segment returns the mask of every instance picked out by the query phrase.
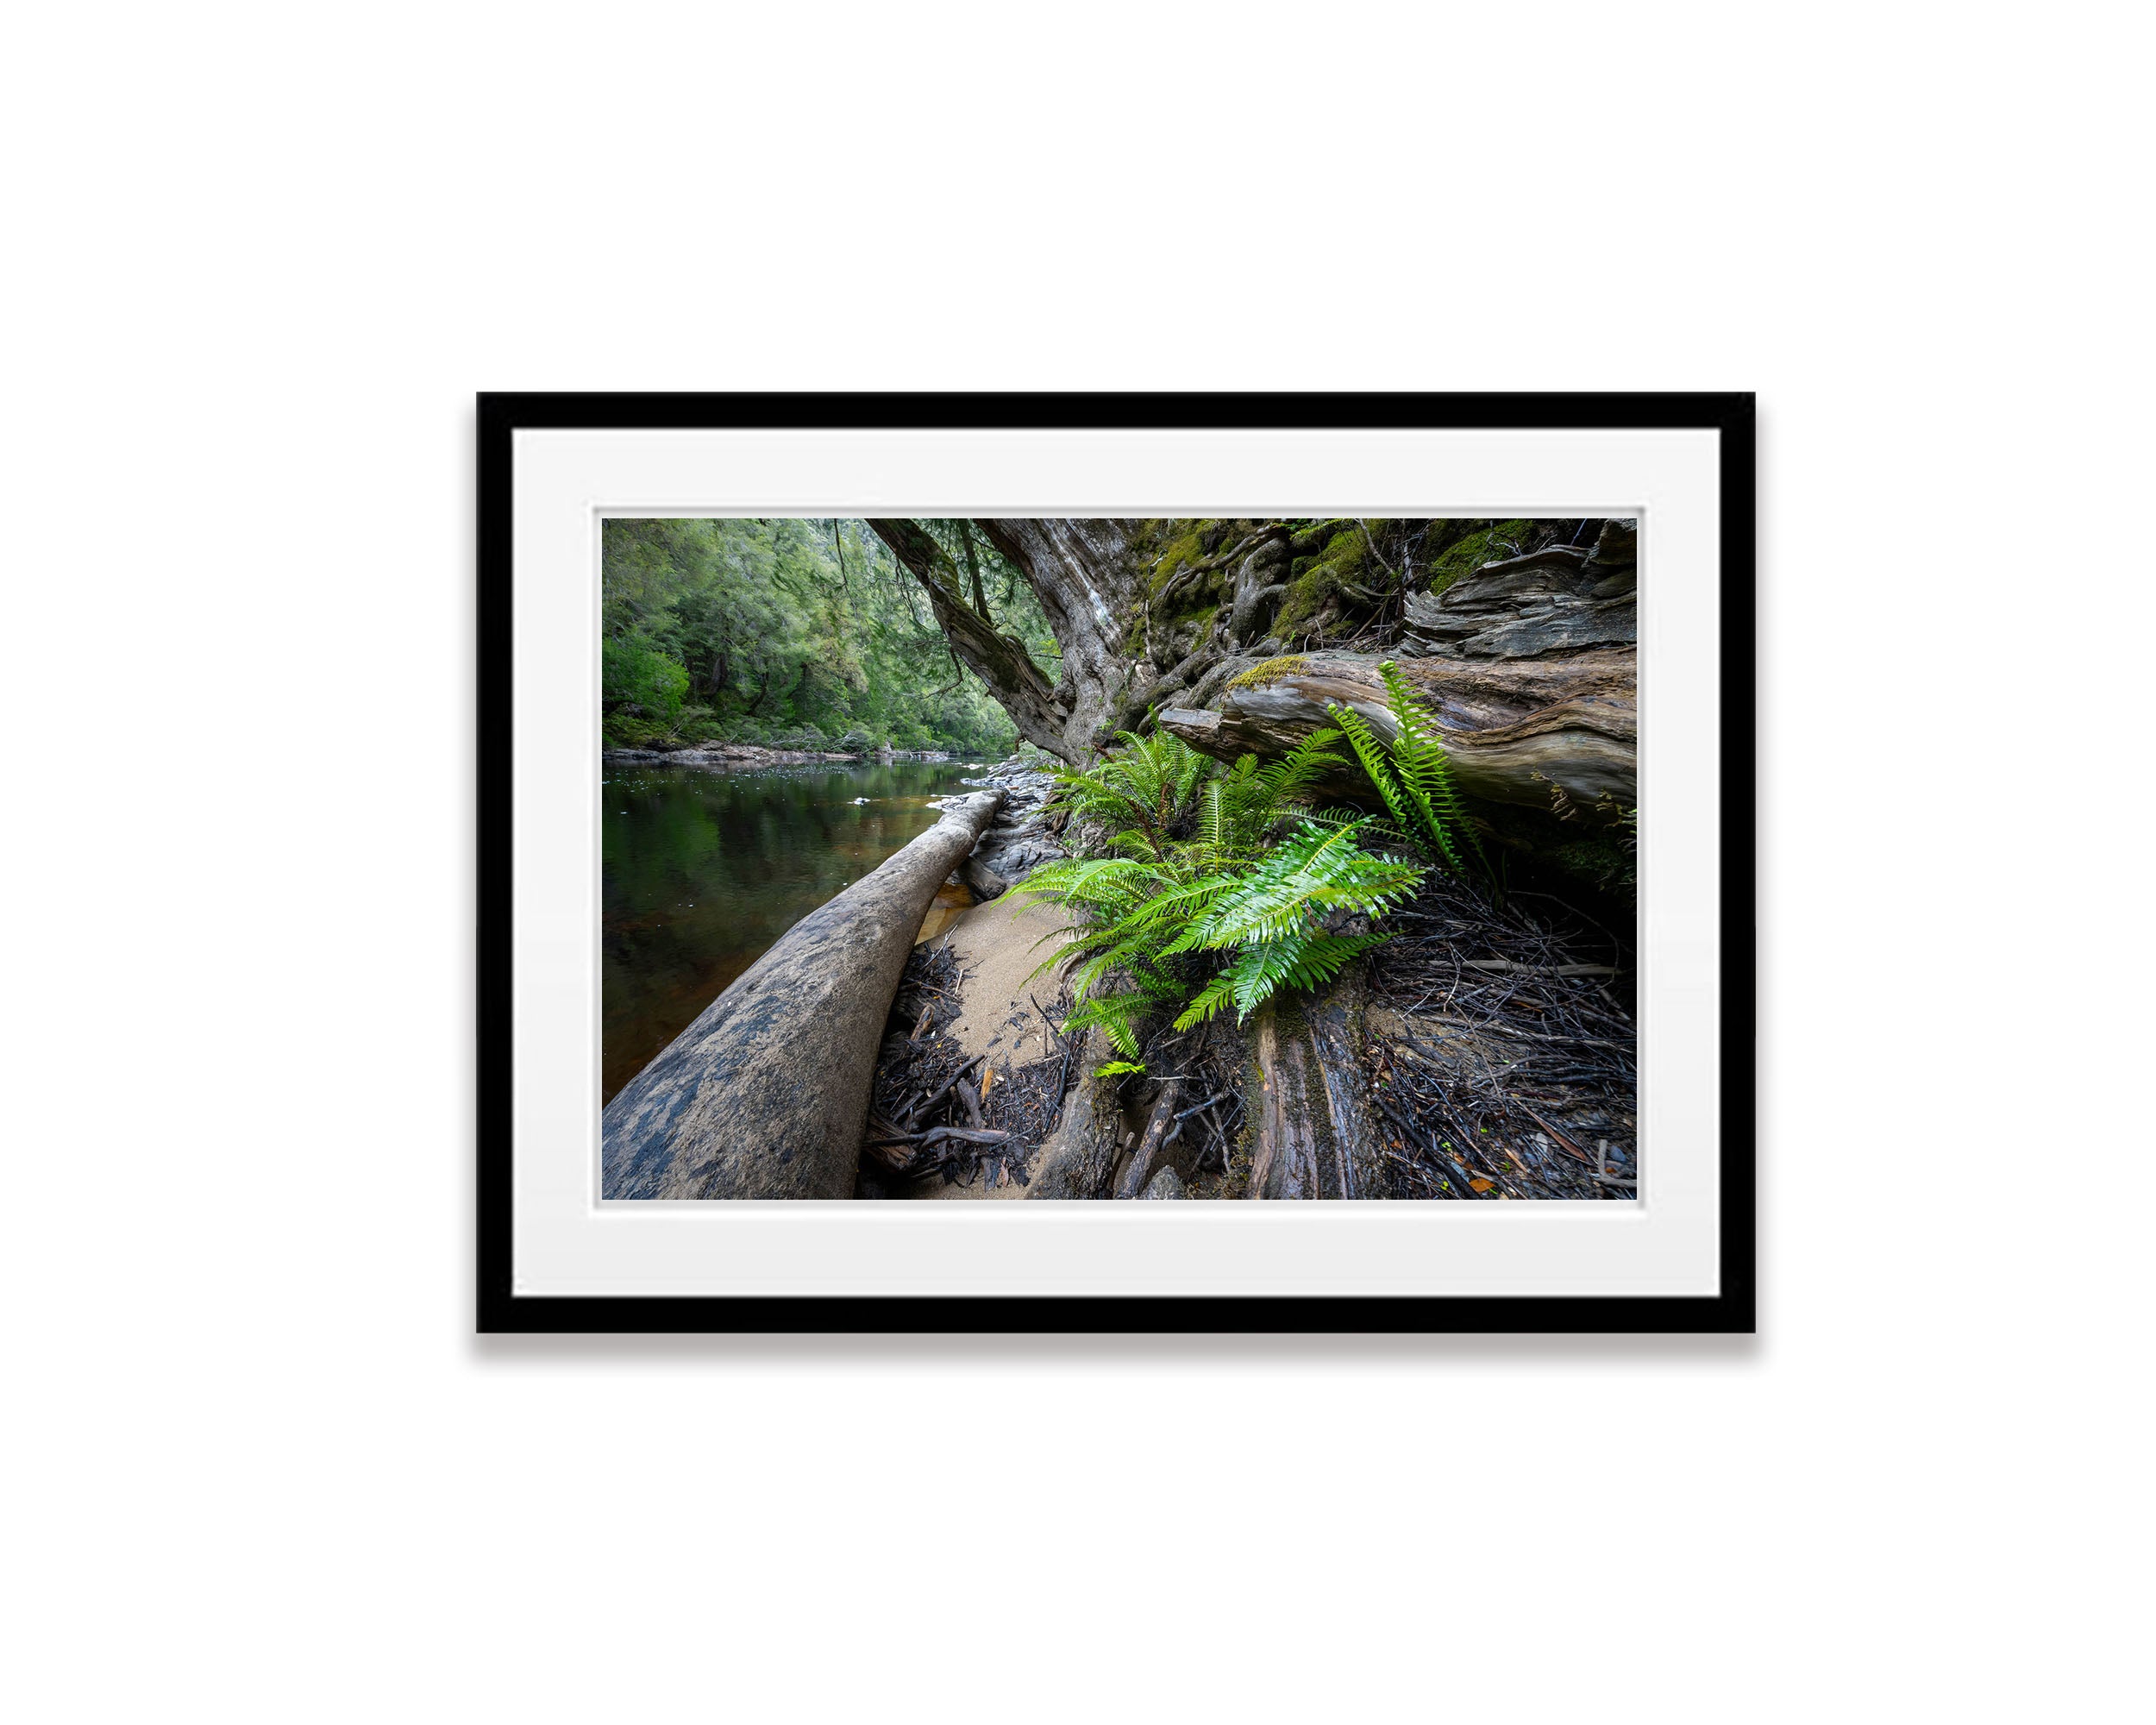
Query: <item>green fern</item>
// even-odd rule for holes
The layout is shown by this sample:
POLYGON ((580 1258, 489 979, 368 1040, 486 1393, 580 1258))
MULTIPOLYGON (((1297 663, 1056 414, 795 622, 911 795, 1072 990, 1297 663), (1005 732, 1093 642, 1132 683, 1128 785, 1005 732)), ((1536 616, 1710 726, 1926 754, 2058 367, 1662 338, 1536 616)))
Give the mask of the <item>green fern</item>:
POLYGON ((1242 1018, 1281 989, 1319 988, 1385 935, 1330 933, 1323 924, 1338 913, 1376 918, 1413 891, 1421 870, 1363 850, 1357 840, 1376 825, 1368 818, 1311 811, 1305 806, 1326 768, 1346 764, 1327 749, 1342 733, 1328 729, 1311 734, 1285 759, 1261 767, 1252 756, 1216 772, 1203 757, 1136 737, 1088 774, 1064 773, 1056 800, 1072 812, 1123 823, 1104 844, 1110 855, 1056 861, 1037 869, 1020 890, 1023 899, 1056 903, 1071 919, 1044 939, 1068 938, 1039 968, 1066 968, 1076 1004, 1063 1026, 1067 1033, 1097 1026, 1126 1061, 1141 1061, 1145 1024, 1163 1016, 1185 1030, 1232 1004, 1242 1018), (1277 830, 1292 819, 1296 829, 1275 844, 1277 830))
POLYGON ((1391 749, 1403 780, 1456 840, 1463 839, 1487 873, 1489 863, 1476 828, 1457 794, 1451 774, 1449 756, 1441 741, 1434 716, 1412 689, 1392 661, 1382 662, 1378 672, 1388 694, 1388 706, 1401 731, 1391 749))
POLYGON ((1421 874, 1418 869, 1362 852, 1355 842, 1360 823, 1330 831, 1307 822, 1249 875, 1219 896, 1208 914, 1193 922, 1165 950, 1214 950, 1250 943, 1278 940, 1319 917, 1338 912, 1381 916, 1392 904, 1412 894, 1421 874))
POLYGON ((1119 734, 1123 747, 1108 754, 1099 765, 1086 772, 1057 768, 1058 787, 1049 806, 1109 828, 1130 854, 1163 857, 1193 812, 1199 785, 1213 763, 1171 733, 1162 732, 1149 739, 1125 731, 1119 734))
POLYGON ((1382 743, 1363 715, 1344 704, 1332 704, 1330 710, 1402 835, 1457 876, 1466 875, 1470 857, 1485 876, 1491 871, 1476 828, 1457 793, 1435 719, 1389 660, 1379 667, 1396 734, 1389 743, 1382 743))

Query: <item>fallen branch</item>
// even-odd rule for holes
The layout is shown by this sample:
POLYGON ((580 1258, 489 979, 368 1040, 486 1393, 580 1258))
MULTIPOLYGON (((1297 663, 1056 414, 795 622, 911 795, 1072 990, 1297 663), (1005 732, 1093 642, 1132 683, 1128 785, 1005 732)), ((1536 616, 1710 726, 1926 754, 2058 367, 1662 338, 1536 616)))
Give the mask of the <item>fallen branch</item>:
POLYGON ((1163 1085, 1123 1179, 1117 1185, 1113 1195, 1119 1199, 1136 1199, 1144 1189, 1152 1170, 1154 1158, 1163 1145, 1170 1121, 1181 1119, 1171 1113, 1180 1093, 1180 1078, 1172 1078, 1163 1085))
MULTIPOLYGON (((1600 1167, 1597 1159, 1590 1157, 1566 1135, 1552 1126, 1532 1109, 1514 1097, 1519 1107, 1532 1120, 1563 1149, 1591 1168, 1600 1167)), ((1598 1172, 1595 1177, 1603 1178, 1598 1172)))
POLYGON ((985 1052, 968 1061, 947 1079, 918 1106, 909 1108, 905 1117, 896 1123, 902 1127, 908 1127, 923 1118, 937 1105, 959 1081, 988 1057, 985 1052))

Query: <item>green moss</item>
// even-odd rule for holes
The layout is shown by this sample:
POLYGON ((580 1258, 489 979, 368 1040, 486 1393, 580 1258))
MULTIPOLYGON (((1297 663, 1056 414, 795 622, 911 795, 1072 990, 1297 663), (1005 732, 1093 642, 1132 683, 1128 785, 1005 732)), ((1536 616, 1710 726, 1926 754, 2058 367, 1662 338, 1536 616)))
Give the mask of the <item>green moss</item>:
POLYGON ((1181 535, 1170 541, 1156 559, 1149 579, 1149 595, 1156 597, 1185 565, 1200 561, 1206 554, 1203 542, 1206 530, 1219 524, 1204 521, 1174 524, 1185 529, 1181 535))
POLYGON ((1463 537, 1445 549, 1432 564, 1427 590, 1433 594, 1441 593, 1457 581, 1488 562, 1511 555, 1508 547, 1524 543, 1538 526, 1532 519, 1516 519, 1492 524, 1463 537))
POLYGON ((1314 558, 1341 526, 1352 524, 1347 518, 1310 523, 1298 528, 1290 537, 1290 550, 1299 558, 1314 558))
POLYGON ((1357 577, 1368 556, 1368 542, 1361 527, 1352 524, 1335 533, 1319 555, 1292 564, 1289 590, 1272 625, 1275 634, 1283 635, 1315 618, 1338 591, 1342 581, 1357 577))
POLYGON ((1288 676, 1298 674, 1307 669, 1310 662, 1307 656, 1291 655, 1267 659, 1233 678, 1225 686, 1229 688, 1264 687, 1288 676))
POLYGON ((1175 608, 1169 616, 1168 620, 1170 627, 1211 618, 1219 611, 1221 600, 1216 583, 1209 580, 1197 583, 1186 595, 1180 598, 1175 608))

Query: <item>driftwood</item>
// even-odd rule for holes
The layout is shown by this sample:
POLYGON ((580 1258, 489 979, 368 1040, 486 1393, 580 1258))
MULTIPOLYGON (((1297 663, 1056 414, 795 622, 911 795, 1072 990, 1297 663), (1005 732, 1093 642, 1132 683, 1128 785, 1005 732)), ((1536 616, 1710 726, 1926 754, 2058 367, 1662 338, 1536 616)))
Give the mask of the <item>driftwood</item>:
POLYGON ((941 820, 853 886, 794 925, 615 1097, 603 1113, 602 1196, 616 1198, 849 1198, 854 1194, 875 1053, 914 938, 937 888, 975 844, 1000 802, 1000 792, 986 792, 950 802, 941 820))
POLYGON ((1614 966, 1593 963, 1572 963, 1552 965, 1526 965, 1503 959, 1470 960, 1459 960, 1462 969, 1505 974, 1537 975, 1569 977, 1585 976, 1614 976, 1620 974, 1614 966))

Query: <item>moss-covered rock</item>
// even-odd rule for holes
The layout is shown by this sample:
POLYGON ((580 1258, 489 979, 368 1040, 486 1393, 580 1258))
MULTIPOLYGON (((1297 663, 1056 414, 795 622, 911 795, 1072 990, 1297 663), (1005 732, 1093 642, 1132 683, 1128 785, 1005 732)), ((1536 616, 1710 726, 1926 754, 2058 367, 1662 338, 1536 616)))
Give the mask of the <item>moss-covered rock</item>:
POLYGON ((1359 525, 1351 524, 1332 533, 1321 555, 1293 566, 1289 590, 1273 624, 1275 633, 1285 635, 1318 617, 1344 581, 1352 581, 1359 575, 1368 557, 1368 539, 1359 525))
POLYGON ((1201 561, 1207 553, 1205 542, 1206 530, 1219 527, 1218 522, 1198 521, 1176 524, 1186 530, 1169 541, 1159 552, 1148 574, 1148 589, 1150 597, 1157 598, 1186 565, 1201 561))
POLYGON ((1540 524, 1531 519, 1516 519, 1485 524, 1453 542, 1431 563, 1426 590, 1433 595, 1442 593, 1455 582, 1485 564, 1518 553, 1534 537, 1540 524))
POLYGON ((1323 551, 1338 531, 1352 524, 1344 518, 1307 524, 1299 528, 1292 534, 1289 543, 1290 552, 1297 558, 1314 560, 1317 555, 1323 551))

